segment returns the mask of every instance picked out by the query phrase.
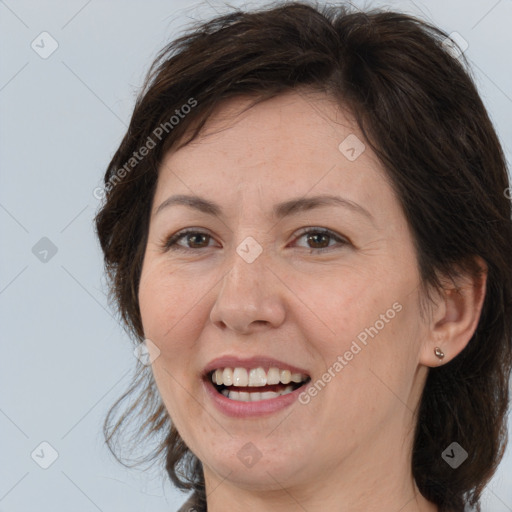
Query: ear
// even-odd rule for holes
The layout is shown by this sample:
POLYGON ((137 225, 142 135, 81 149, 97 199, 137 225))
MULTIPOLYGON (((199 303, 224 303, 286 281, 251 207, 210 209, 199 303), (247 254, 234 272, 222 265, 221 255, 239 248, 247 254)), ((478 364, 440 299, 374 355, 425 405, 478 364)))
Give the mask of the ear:
POLYGON ((463 274, 451 280, 443 279, 443 289, 437 293, 435 304, 432 308, 432 312, 427 334, 420 352, 420 363, 426 366, 433 367, 442 365, 456 357, 466 346, 477 328, 485 296, 488 268, 482 257, 476 257, 475 262, 481 269, 476 275, 463 274))

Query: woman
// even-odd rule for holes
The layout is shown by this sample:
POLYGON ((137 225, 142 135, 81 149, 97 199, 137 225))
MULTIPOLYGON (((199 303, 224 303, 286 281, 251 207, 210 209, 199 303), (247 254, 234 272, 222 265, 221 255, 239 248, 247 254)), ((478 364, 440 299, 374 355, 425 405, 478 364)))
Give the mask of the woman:
POLYGON ((194 29, 165 48, 155 62, 136 105, 128 131, 105 173, 105 202, 95 221, 114 295, 125 322, 149 360, 139 367, 139 378, 111 412, 104 426, 109 446, 133 414, 143 418, 139 438, 162 436, 154 455, 164 455, 168 476, 181 489, 195 491, 181 511, 223 510, 462 511, 466 504, 479 508, 480 493, 493 474, 504 450, 511 355, 511 216, 506 165, 501 145, 471 78, 439 29, 404 14, 376 11, 362 13, 343 6, 315 7, 291 2, 251 12, 233 12, 194 29), (114 424, 111 419, 127 395, 144 385, 137 402, 114 424))

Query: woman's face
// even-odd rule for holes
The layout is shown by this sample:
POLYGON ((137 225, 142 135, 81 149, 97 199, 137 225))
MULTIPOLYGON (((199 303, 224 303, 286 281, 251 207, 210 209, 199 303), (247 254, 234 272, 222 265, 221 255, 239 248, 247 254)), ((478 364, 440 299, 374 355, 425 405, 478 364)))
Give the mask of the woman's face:
POLYGON ((249 489, 296 489, 297 494, 343 474, 346 482, 391 467, 409 466, 414 419, 413 414, 428 370, 420 361, 428 326, 421 322, 418 297, 419 274, 412 239, 406 220, 382 168, 351 119, 326 96, 290 93, 259 104, 236 118, 232 116, 247 105, 247 99, 230 100, 208 123, 201 137, 183 149, 167 154, 160 168, 140 284, 139 298, 145 336, 161 350, 153 365, 154 376, 163 401, 183 440, 203 463, 207 483, 219 482, 249 489), (226 385, 214 386, 210 380, 213 369, 226 385), (186 229, 192 232, 169 243, 170 238, 186 229), (175 196, 189 196, 188 200, 169 200, 175 196), (289 378, 301 381, 290 387, 289 378))

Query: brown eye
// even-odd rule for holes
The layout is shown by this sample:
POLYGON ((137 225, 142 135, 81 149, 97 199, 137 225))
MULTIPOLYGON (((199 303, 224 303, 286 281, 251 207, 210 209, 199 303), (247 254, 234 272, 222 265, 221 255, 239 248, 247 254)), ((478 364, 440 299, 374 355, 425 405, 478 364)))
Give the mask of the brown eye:
MULTIPOLYGON (((184 235, 186 239, 186 243, 191 244, 192 244, 193 248, 197 248, 197 246, 204 247, 204 242, 209 240, 209 235, 202 233, 191 233, 184 235)), ((208 243, 206 243, 207 247, 208 243)))
POLYGON ((313 244, 313 248, 324 248, 328 246, 331 238, 330 235, 323 233, 312 233, 314 234, 309 234, 307 235, 307 239, 308 243, 313 244))
POLYGON ((305 239, 307 244, 306 248, 311 249, 311 252, 324 252, 327 250, 338 248, 349 244, 349 241, 330 230, 323 228, 310 228, 303 231, 299 237, 295 240, 305 239), (337 242, 332 245, 331 242, 337 242))
POLYGON ((179 232, 172 236, 165 242, 164 247, 167 250, 183 250, 183 251, 207 248, 212 238, 209 234, 204 232, 191 230, 188 230, 179 232), (178 243, 182 241, 183 239, 185 243, 178 243))

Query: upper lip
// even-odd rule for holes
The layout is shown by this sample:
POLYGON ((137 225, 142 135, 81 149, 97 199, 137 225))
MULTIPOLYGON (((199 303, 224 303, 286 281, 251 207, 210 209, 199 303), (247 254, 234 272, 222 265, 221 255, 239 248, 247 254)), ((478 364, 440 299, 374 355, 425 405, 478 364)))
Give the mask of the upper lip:
POLYGON ((301 373, 309 376, 309 372, 304 369, 276 359, 265 356, 256 356, 249 358, 242 358, 235 356, 226 355, 217 358, 209 362, 205 367, 203 373, 206 375, 214 370, 226 368, 244 368, 248 369, 261 367, 268 371, 268 368, 275 367, 281 370, 288 370, 292 373, 301 373))

